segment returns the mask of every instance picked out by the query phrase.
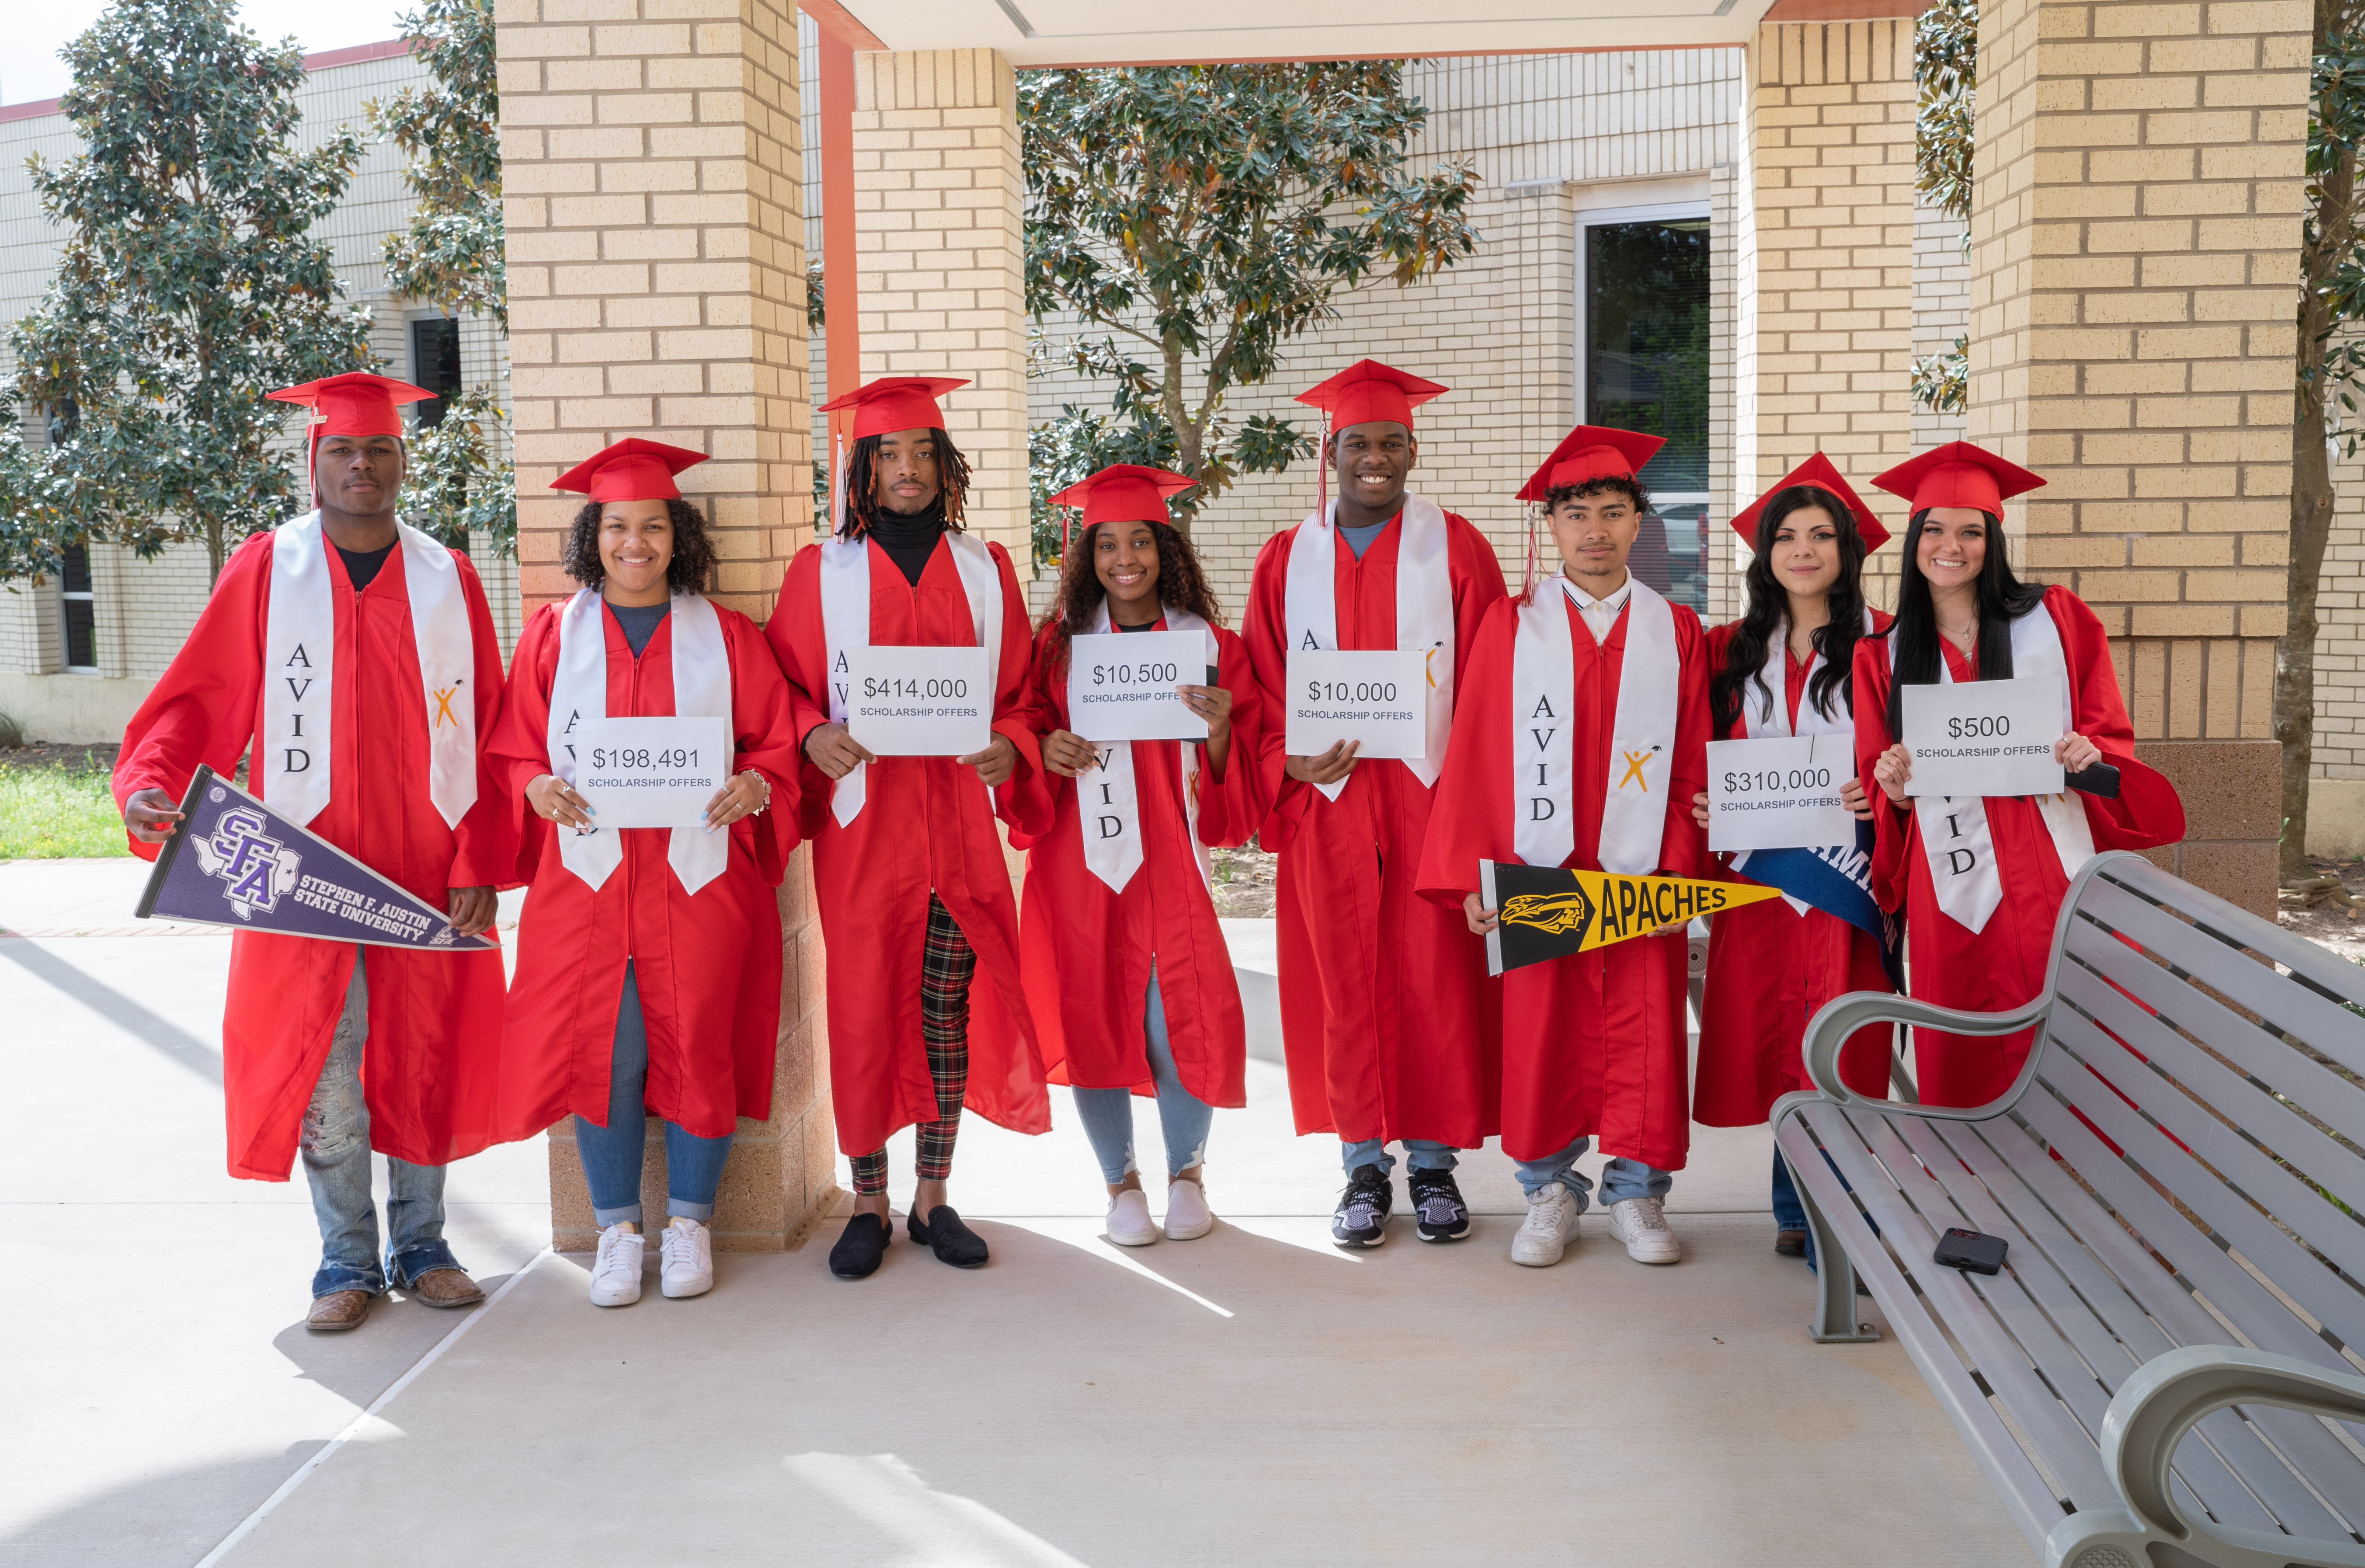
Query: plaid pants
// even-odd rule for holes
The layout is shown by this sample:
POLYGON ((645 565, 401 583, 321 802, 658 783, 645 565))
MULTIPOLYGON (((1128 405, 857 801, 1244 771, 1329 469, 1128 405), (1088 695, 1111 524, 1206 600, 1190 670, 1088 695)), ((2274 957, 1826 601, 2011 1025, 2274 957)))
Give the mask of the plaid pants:
MULTIPOLYGON (((937 1120, 919 1124, 915 1130, 915 1171, 920 1180, 944 1180, 949 1173, 969 1071, 968 1041, 969 995, 976 962, 974 951, 945 906, 932 891, 925 938, 921 997, 924 1042, 937 1107, 937 1120)), ((887 1187, 888 1158, 885 1147, 852 1159, 854 1188, 858 1196, 883 1193, 887 1187)))

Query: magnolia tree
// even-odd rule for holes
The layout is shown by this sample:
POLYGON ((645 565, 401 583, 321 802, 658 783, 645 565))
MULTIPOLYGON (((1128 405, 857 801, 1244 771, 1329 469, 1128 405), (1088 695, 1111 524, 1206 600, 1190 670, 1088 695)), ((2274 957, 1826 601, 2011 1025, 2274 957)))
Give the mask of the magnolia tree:
MULTIPOLYGON (((384 248, 388 286, 395 293, 437 304, 448 313, 487 315, 506 330, 507 309, 493 0, 426 0, 420 9, 400 19, 413 56, 429 69, 432 81, 367 106, 372 127, 409 157, 405 178, 416 201, 406 227, 387 236, 384 248)), ((499 434, 506 417, 489 390, 479 387, 447 401, 440 425, 415 433, 403 512, 411 524, 465 549, 472 532, 487 534, 502 554, 514 553, 516 524, 513 465, 499 434)))
MULTIPOLYGON (((1917 19, 1915 35, 1916 118, 1916 193, 1925 203, 1964 225, 1964 251, 1967 258, 1973 165, 1978 22, 1977 0, 1935 0, 1917 19)), ((1962 412, 1967 399, 1967 334, 1958 335, 1950 352, 1916 359, 1911 375, 1914 401, 1942 413, 1962 412)))
POLYGON ((1473 253, 1478 238, 1463 213, 1476 177, 1465 163, 1419 173, 1407 165, 1407 147, 1428 111, 1404 90, 1402 61, 1050 70, 1022 75, 1019 106, 1026 195, 1025 301, 1037 323, 1064 317, 1082 329, 1060 357, 1074 369, 1114 388, 1108 415, 1071 405, 1030 441, 1039 554, 1044 550, 1048 493, 1107 461, 1154 462, 1198 480, 1177 502, 1180 527, 1243 473, 1281 471, 1313 444, 1293 422, 1265 415, 1235 421, 1223 412, 1227 392, 1268 379, 1288 342, 1335 314, 1337 297, 1384 277, 1407 286, 1473 253))
POLYGON ((268 46, 238 22, 234 0, 118 0, 64 51, 74 79, 61 101, 83 150, 60 162, 35 157, 28 165, 45 216, 65 235, 56 276, 36 309, 8 330, 16 375, 0 385, 0 420, 12 432, 0 456, 0 511, 11 519, 0 571, 39 574, 66 543, 109 539, 151 557, 174 542, 202 539, 217 576, 232 543, 301 509, 299 480, 269 449, 283 434, 287 406, 264 399, 268 389, 369 366, 368 313, 345 300, 326 245, 308 232, 342 198, 361 151, 349 134, 301 151, 295 94, 306 73, 295 41, 268 46), (28 408, 47 413, 53 441, 28 450, 14 438, 28 408))

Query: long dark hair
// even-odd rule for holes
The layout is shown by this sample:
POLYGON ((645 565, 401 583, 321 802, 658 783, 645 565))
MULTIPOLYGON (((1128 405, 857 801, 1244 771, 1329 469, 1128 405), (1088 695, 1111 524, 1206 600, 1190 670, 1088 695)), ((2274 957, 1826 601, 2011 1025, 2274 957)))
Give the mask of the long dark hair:
POLYGON ((1860 568, 1868 553, 1852 510, 1830 491, 1804 483, 1777 491, 1762 510, 1754 543, 1754 555, 1745 573, 1748 605, 1710 686, 1711 712, 1719 732, 1730 732, 1741 716, 1746 685, 1754 684, 1769 720, 1777 699, 1762 675, 1770 643, 1788 609, 1788 592, 1775 578, 1771 559, 1777 531, 1791 513, 1818 508, 1833 519, 1842 569, 1827 593, 1829 620, 1812 634, 1812 645, 1824 661, 1810 680, 1805 697, 1826 720, 1834 716, 1831 703, 1835 690, 1852 712, 1852 663, 1865 619, 1860 568))
MULTIPOLYGON (((1058 599, 1040 625, 1056 633, 1045 650, 1054 670, 1065 668, 1071 636, 1090 632, 1106 595, 1094 565, 1094 536, 1103 524, 1098 522, 1075 532, 1062 562, 1058 599)), ((1149 525, 1158 547, 1159 571, 1154 588, 1161 603, 1192 612, 1214 626, 1224 624, 1223 613, 1208 585, 1192 543, 1169 522, 1140 519, 1149 525)))
MULTIPOLYGON (((846 519, 840 534, 848 540, 866 537, 880 512, 875 495, 875 461, 883 436, 873 434, 856 439, 846 455, 846 519)), ((930 433, 939 467, 940 502, 945 527, 957 532, 962 528, 965 496, 970 483, 970 470, 967 460, 942 428, 932 428, 930 433)))
MULTIPOLYGON (((1913 513, 1905 541, 1891 647, 1891 685, 1887 721, 1892 737, 1902 734, 1901 689, 1908 684, 1936 684, 1943 657, 1931 589, 1918 565, 1918 547, 1931 508, 1913 513)), ((1987 529, 1983 563, 1976 583, 1979 627, 1977 644, 1978 677, 1981 680, 2011 678, 2014 673, 2010 636, 2002 631, 2009 622, 2038 608, 2044 594, 2043 585, 2021 583, 2010 567, 2001 517, 1982 511, 1987 529)))
MULTIPOLYGON (((715 555, 703 515, 694 504, 678 498, 666 501, 673 533, 672 552, 667 566, 667 585, 676 591, 706 593, 714 574, 715 555)), ((598 590, 604 583, 605 568, 598 547, 604 503, 589 501, 577 511, 562 553, 562 569, 582 585, 598 590)))

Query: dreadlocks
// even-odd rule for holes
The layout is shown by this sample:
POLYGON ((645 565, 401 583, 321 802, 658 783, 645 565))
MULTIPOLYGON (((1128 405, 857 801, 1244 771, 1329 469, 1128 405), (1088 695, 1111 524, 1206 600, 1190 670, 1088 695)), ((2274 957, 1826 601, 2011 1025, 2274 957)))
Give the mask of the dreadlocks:
MULTIPOLYGON (((851 540, 866 536, 880 510, 875 497, 875 460, 882 437, 874 433, 856 440, 847 454, 845 487, 846 519, 841 535, 851 540)), ((947 530, 958 530, 962 526, 965 495, 970 482, 970 470, 966 459, 943 429, 932 429, 930 434, 938 465, 943 517, 947 530)))

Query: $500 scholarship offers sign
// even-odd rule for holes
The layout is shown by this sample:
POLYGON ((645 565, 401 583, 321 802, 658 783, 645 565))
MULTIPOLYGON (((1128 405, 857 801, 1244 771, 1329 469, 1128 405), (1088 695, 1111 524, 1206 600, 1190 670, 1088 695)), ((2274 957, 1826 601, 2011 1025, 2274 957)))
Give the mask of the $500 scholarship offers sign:
POLYGON ((1909 686, 1904 689, 1902 741, 1912 756, 1912 771, 1905 788, 1909 795, 2012 797, 2058 793, 2065 789, 2065 771, 2054 756, 2054 745, 2063 734, 2063 694, 2058 681, 2012 679, 1909 686))
POLYGON ((135 912, 137 916, 215 924, 240 930, 425 951, 478 952, 497 946, 486 936, 458 936, 445 914, 201 765, 179 807, 184 819, 163 846, 135 912))

